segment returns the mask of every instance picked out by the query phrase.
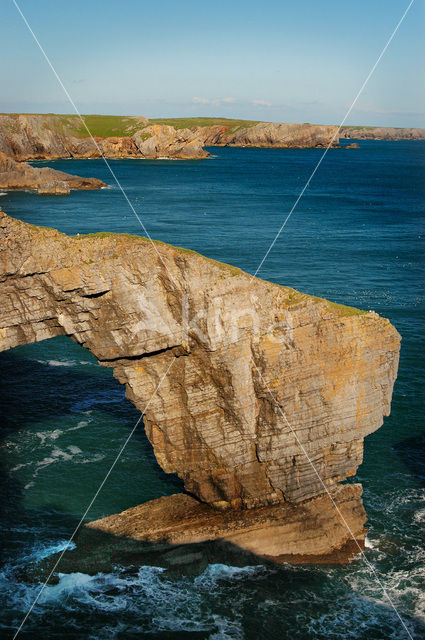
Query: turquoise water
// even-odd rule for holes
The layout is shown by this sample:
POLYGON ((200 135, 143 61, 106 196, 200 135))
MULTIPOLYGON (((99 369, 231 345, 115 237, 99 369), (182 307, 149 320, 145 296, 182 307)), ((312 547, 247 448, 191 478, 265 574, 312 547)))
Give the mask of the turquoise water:
MULTIPOLYGON (((359 150, 331 150, 258 276, 347 304, 374 310, 390 319, 403 336, 400 367, 391 413, 380 430, 365 440, 365 460, 355 479, 363 483, 369 530, 367 554, 414 638, 425 638, 425 620, 423 527, 425 520, 425 436, 423 408, 425 334, 424 323, 424 227, 425 143, 361 141, 359 150)), ((344 567, 267 567, 256 561, 247 567, 229 566, 213 560, 198 574, 170 574, 159 567, 137 567, 132 573, 119 566, 112 572, 89 576, 82 573, 62 574, 58 584, 47 587, 20 635, 24 638, 211 639, 396 639, 408 637, 361 557, 344 567)), ((0 353, 0 380, 2 387, 0 470, 3 489, 0 509, 3 564, 0 572, 2 637, 11 638, 40 586, 24 578, 26 569, 63 547, 139 415, 109 370, 101 367, 87 351, 63 337, 0 353)), ((213 149, 209 160, 192 162, 119 160, 110 162, 152 237, 186 247, 253 273, 320 156, 321 150, 213 149)), ((69 197, 36 196, 30 193, 8 193, 0 198, 0 205, 8 214, 29 222, 54 227, 71 234, 103 230, 144 234, 117 187, 95 192, 74 192, 69 197)), ((90 520, 181 489, 181 482, 160 472, 142 429, 135 434, 88 516, 90 520)), ((48 163, 59 169, 112 182, 102 160, 60 161, 48 163)))

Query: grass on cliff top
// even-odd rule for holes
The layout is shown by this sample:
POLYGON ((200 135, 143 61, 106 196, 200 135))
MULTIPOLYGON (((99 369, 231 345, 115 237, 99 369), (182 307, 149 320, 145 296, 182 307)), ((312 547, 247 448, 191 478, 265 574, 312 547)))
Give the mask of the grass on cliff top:
POLYGON ((289 288, 288 296, 284 301, 284 303, 288 308, 298 304, 304 300, 312 299, 325 304, 327 308, 337 315, 346 317, 349 316, 354 316, 366 314, 368 312, 353 307, 333 302, 321 297, 305 294, 291 288, 289 288))
MULTIPOLYGON (((144 126, 137 118, 132 117, 101 115, 83 115, 82 117, 87 127, 93 136, 102 138, 114 136, 125 137, 131 136, 144 126)), ((89 136, 86 129, 80 120, 78 127, 74 129, 74 135, 81 137, 89 136)), ((62 120, 67 116, 57 116, 62 120)))
MULTIPOLYGON (((146 126, 145 121, 140 118, 131 116, 91 115, 81 115, 93 137, 102 137, 100 138, 115 136, 124 137, 133 135, 137 131, 146 126)), ((46 128, 54 130, 62 135, 72 135, 76 137, 85 138, 89 136, 86 129, 78 116, 74 114, 55 114, 51 113, 45 114, 24 114, 11 113, 2 115, 7 115, 11 117, 16 117, 20 115, 45 117, 45 121, 42 126, 46 128)))
POLYGON ((333 312, 337 315, 344 316, 344 317, 348 316, 352 316, 363 315, 369 312, 363 310, 353 307, 329 301, 327 299, 321 298, 317 296, 309 296, 312 298, 319 301, 325 302, 327 307, 333 312))
POLYGON ((186 128, 191 129, 197 127, 202 127, 219 126, 228 127, 231 132, 235 131, 236 129, 250 127, 259 123, 261 121, 243 120, 239 119, 221 118, 195 117, 188 118, 154 118, 149 119, 149 124, 162 124, 174 127, 176 129, 184 129, 186 128))
MULTIPOLYGON (((102 138, 114 136, 129 137, 150 124, 163 124, 179 129, 213 126, 217 125, 227 127, 230 133, 234 133, 237 129, 255 126, 260 121, 224 118, 192 117, 186 118, 152 118, 146 125, 143 119, 135 116, 93 115, 81 115, 87 127, 93 136, 102 138)), ((69 114, 22 114, 45 116, 46 120, 45 126, 54 129, 63 135, 73 135, 81 138, 88 137, 87 130, 78 116, 69 114)), ((4 114, 2 115, 17 116, 21 114, 4 114)))

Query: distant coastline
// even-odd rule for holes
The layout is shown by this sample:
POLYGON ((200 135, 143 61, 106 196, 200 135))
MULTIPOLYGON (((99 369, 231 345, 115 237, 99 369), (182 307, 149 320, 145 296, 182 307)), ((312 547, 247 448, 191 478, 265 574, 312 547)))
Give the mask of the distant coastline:
POLYGON ((0 114, 0 189, 32 189, 41 194, 63 195, 74 189, 98 189, 106 186, 103 182, 90 178, 81 178, 47 168, 32 167, 26 163, 33 160, 108 158, 195 160, 207 158, 210 154, 205 147, 298 148, 357 148, 358 144, 339 144, 343 139, 410 140, 425 140, 425 129, 418 129, 371 127, 342 127, 304 123, 275 123, 223 118, 204 118, 148 119, 144 117, 90 115, 82 116, 83 122, 78 116, 49 114, 0 114))

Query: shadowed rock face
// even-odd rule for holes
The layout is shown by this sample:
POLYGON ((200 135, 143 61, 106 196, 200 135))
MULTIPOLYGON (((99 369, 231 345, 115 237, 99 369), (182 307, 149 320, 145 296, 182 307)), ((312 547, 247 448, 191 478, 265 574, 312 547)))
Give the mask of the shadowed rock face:
MULTIPOLYGON (((144 423, 158 462, 166 472, 178 472, 189 492, 214 508, 267 508, 322 499, 326 487, 344 503, 356 501, 356 535, 364 537, 360 490, 347 502, 347 489, 337 484, 354 473, 362 460, 363 438, 378 428, 388 413, 397 368, 400 336, 387 320, 372 312, 364 313, 251 277, 238 269, 205 258, 195 253, 134 236, 99 234, 71 238, 56 231, 26 224, 0 213, 0 350, 64 334, 88 348, 126 387, 128 397, 145 414, 144 423), (305 454, 315 465, 319 478, 305 454)), ((327 531, 322 554, 342 546, 350 537, 335 539, 327 531)), ((287 553, 283 536, 279 554, 287 553)), ((261 521, 267 529, 267 517, 261 521)))

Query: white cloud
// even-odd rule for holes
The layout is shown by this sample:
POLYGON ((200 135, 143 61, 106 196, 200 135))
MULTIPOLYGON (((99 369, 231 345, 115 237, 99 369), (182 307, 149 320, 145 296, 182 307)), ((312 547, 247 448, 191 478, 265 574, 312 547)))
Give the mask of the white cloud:
POLYGON ((194 97, 192 100, 193 103, 198 104, 211 104, 211 101, 208 99, 200 97, 194 97))
POLYGON ((271 107, 272 105, 273 104, 269 102, 261 99, 256 99, 258 100, 252 100, 251 103, 252 104, 256 106, 260 106, 271 107))
POLYGON ((236 99, 233 97, 218 98, 210 99, 202 97, 193 97, 192 102, 196 104, 211 105, 217 106, 221 104, 232 104, 236 102, 236 99))

